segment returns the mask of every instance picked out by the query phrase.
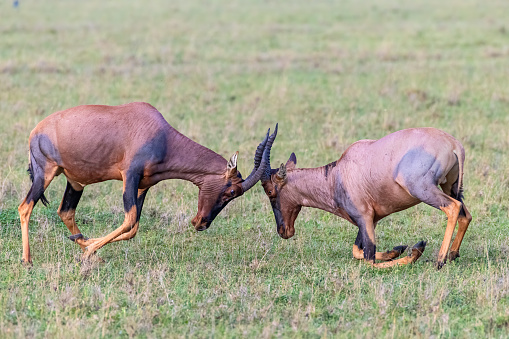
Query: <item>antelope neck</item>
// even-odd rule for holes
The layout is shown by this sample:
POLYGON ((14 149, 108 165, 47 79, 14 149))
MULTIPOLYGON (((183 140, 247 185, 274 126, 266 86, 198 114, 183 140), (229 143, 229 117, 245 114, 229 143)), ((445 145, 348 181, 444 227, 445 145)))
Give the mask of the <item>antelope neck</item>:
POLYGON ((167 136, 168 152, 164 162, 158 166, 156 172, 160 174, 160 180, 171 179, 181 179, 189 181, 199 187, 202 186, 207 176, 215 176, 220 177, 224 175, 226 170, 227 162, 222 156, 190 139, 179 132, 170 127, 172 130, 167 136))
POLYGON ((319 167, 317 168, 310 168, 296 169, 288 172, 287 189, 291 195, 290 198, 296 203, 301 206, 317 208, 333 213, 337 208, 334 197, 333 184, 333 175, 324 176, 324 167, 319 167))

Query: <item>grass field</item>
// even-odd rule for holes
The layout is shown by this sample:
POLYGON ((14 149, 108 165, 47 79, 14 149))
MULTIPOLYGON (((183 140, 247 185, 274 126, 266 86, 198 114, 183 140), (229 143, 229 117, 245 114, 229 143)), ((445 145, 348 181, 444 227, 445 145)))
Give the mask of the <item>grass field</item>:
MULTIPOLYGON (((99 337, 294 337, 298 338, 333 337, 457 337, 509 337, 509 107, 509 3, 505 1, 306 1, 44 1, 22 0, 16 9, 9 0, 0 3, 0 320, 0 337, 94 338, 99 337), (278 237, 271 208, 259 185, 227 207, 207 231, 197 233, 189 223, 197 209, 197 188, 186 181, 168 181, 158 184, 148 194, 136 239, 107 245, 98 253, 107 263, 91 265, 79 264, 80 248, 67 239, 68 231, 56 214, 65 186, 65 178, 57 177, 47 191, 50 207, 36 206, 29 229, 34 265, 30 270, 21 265, 21 235, 17 207, 30 188, 27 166, 27 139, 33 126, 54 111, 82 104, 117 104, 145 100, 159 109, 173 127, 226 158, 239 150, 239 168, 245 176, 251 169, 253 152, 267 129, 279 122, 280 130, 271 154, 274 167, 296 152, 300 167, 317 167, 337 159, 350 143, 363 138, 375 139, 402 128, 434 126, 455 135, 466 147, 465 201, 474 219, 463 241, 460 258, 437 272, 434 262, 445 231, 446 218, 442 212, 423 205, 389 216, 377 226, 378 249, 387 250, 397 245, 428 241, 425 253, 416 264, 379 272, 351 258, 357 227, 320 210, 304 209, 297 220, 295 237, 287 241, 278 237)), ((85 236, 105 236, 123 221, 122 182, 107 182, 86 187, 76 217, 85 236)))

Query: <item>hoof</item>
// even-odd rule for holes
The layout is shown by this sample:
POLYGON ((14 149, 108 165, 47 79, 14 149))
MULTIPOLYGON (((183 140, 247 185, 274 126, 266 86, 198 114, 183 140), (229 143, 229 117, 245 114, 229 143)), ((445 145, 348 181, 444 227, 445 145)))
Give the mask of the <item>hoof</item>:
POLYGON ((75 242, 79 239, 88 240, 88 238, 84 237, 81 233, 77 233, 79 234, 72 235, 68 237, 71 241, 75 242))
POLYGON ((417 260, 423 253, 425 249, 427 242, 425 241, 420 241, 419 243, 415 244, 412 248, 412 252, 410 256, 416 259, 413 260, 417 260))
POLYGON ((458 251, 451 251, 449 254, 449 258, 448 256, 449 261, 452 261, 459 257, 460 257, 460 255, 458 251))
POLYGON ((85 251, 82 255, 80 261, 83 263, 87 262, 100 263, 105 263, 105 261, 101 258, 98 256, 96 251, 91 252, 93 251, 88 250, 88 246, 87 248, 86 246, 85 251))
POLYGON ((436 265, 435 265, 437 270, 439 270, 445 265, 446 261, 437 261, 436 265))
POLYGON ((106 261, 94 253, 94 254, 91 255, 87 257, 83 257, 83 255, 78 261, 82 264, 86 264, 105 263, 106 261))
POLYGON ((26 267, 32 267, 33 265, 32 261, 30 260, 26 260, 22 258, 21 260, 21 264, 26 267))
POLYGON ((392 251, 394 251, 400 254, 404 252, 407 248, 409 246, 405 245, 400 245, 402 246, 398 246, 394 247, 392 251))

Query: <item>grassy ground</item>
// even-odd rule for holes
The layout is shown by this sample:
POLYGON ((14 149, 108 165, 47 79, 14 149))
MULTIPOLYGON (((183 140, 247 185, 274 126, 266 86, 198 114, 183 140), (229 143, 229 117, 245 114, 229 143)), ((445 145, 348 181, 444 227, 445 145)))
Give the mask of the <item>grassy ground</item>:
MULTIPOLYGON (((509 5, 506 1, 312 1, 171 1, 22 1, 16 10, 8 0, 0 5, 0 338, 8 337, 410 337, 507 337, 509 333, 509 160, 506 153, 509 145, 509 27, 507 21, 509 5), (239 150, 239 168, 245 175, 250 170, 254 149, 268 127, 279 121, 280 131, 272 152, 273 165, 283 161, 295 150, 301 167, 316 167, 337 159, 350 143, 363 138, 378 138, 405 127, 436 126, 456 136, 466 146, 465 200, 474 218, 463 242, 460 259, 437 272, 433 265, 445 231, 445 214, 423 204, 384 219, 377 228, 378 247, 384 250, 425 239, 429 245, 417 264, 378 272, 352 259, 351 250, 357 229, 345 221, 318 210, 304 209, 296 222, 296 236, 289 241, 278 238, 271 209, 259 185, 221 213, 209 230, 197 234, 189 223, 197 209, 197 190, 190 182, 165 181, 149 191, 137 238, 105 246, 99 253, 107 262, 102 265, 78 265, 79 247, 67 240, 68 232, 55 213, 66 185, 63 177, 56 178, 46 193, 51 207, 36 206, 30 228, 34 268, 20 266, 21 240, 17 207, 30 187, 27 169, 27 138, 32 128, 51 112, 81 104, 116 104, 144 100, 156 106, 176 129, 226 157, 239 150)), ((108 182, 87 187, 76 215, 86 236, 103 236, 122 223, 121 182, 108 182)))

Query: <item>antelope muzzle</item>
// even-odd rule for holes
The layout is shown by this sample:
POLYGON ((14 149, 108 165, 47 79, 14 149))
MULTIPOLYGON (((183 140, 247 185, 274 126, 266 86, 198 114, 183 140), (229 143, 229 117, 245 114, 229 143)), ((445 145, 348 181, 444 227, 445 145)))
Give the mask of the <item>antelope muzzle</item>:
POLYGON ((212 221, 213 220, 207 220, 207 219, 197 215, 197 216, 194 217, 191 222, 197 231, 201 231, 205 230, 211 225, 212 221))
POLYGON ((292 237, 294 235, 294 231, 293 227, 291 232, 287 232, 290 230, 286 227, 284 220, 283 215, 280 208, 279 199, 275 198, 271 199, 270 200, 273 211, 277 227, 277 231, 278 235, 284 239, 288 239, 292 237))
POLYGON ((203 217, 200 212, 193 218, 191 222, 197 231, 201 231, 205 230, 209 228, 211 224, 217 216, 224 208, 229 202, 230 201, 225 201, 227 202, 220 203, 216 203, 216 206, 211 210, 207 216, 203 217))

